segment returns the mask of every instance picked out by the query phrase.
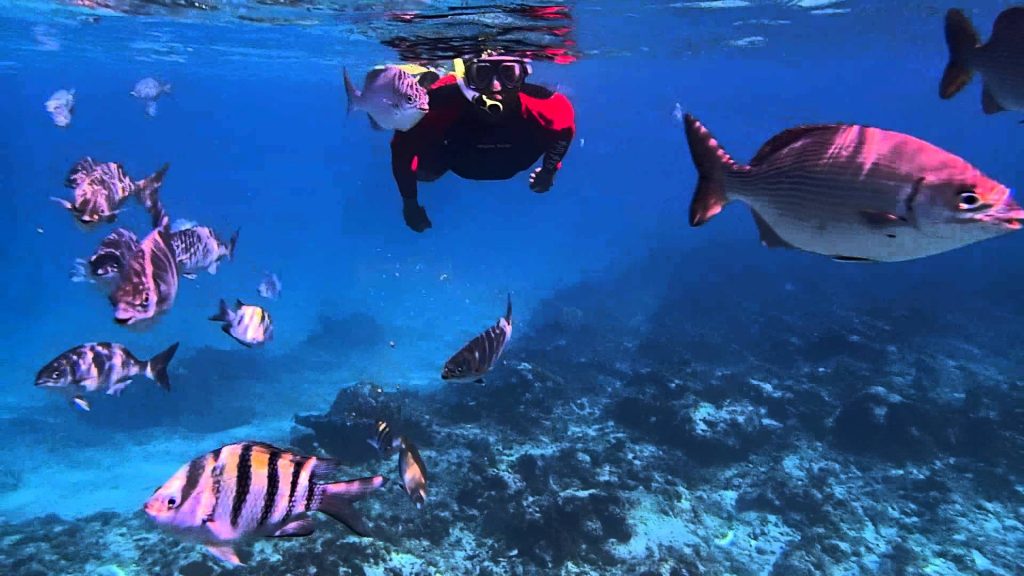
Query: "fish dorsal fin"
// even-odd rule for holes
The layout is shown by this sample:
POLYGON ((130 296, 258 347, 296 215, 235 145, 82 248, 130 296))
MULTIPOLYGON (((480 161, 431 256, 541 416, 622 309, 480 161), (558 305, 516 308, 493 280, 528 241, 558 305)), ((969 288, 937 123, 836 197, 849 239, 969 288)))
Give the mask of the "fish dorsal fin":
POLYGON ((772 137, 761 146, 750 163, 751 166, 761 163, 798 142, 814 134, 832 132, 836 131, 842 127, 841 125, 832 124, 832 125, 823 124, 821 125, 814 125, 800 126, 788 129, 781 132, 772 137))
POLYGON ((383 67, 377 67, 370 70, 366 75, 365 79, 364 90, 366 89, 380 77, 384 73, 389 69, 385 66, 383 67))
POLYGON ((763 246, 770 248, 794 248, 794 246, 783 239, 779 235, 757 211, 751 209, 751 213, 754 219, 759 233, 760 241, 763 246))
POLYGON ((987 83, 983 85, 982 94, 982 109, 985 114, 993 114, 1004 111, 1006 109, 999 103, 991 92, 987 83))
POLYGON ((1010 8, 999 14, 994 23, 992 32, 988 44, 1019 42, 1021 38, 1024 38, 1024 7, 1019 6, 1010 8))
POLYGON ((245 303, 239 299, 236 298, 235 306, 236 310, 241 308, 245 306, 245 303))

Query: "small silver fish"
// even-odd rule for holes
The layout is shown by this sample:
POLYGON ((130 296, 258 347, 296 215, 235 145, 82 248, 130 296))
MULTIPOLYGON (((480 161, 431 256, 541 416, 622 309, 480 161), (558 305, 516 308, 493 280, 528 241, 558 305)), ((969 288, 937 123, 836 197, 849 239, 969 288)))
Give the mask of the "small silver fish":
POLYGON ((127 199, 133 196, 148 210, 158 201, 158 191, 170 165, 166 164, 147 178, 137 181, 130 179, 120 164, 113 162, 98 163, 89 157, 84 157, 73 166, 65 180, 65 187, 73 189, 73 197, 71 201, 54 197, 50 197, 70 212, 81 226, 88 228, 102 222, 113 222, 127 199))
POLYGON ((260 346, 273 339, 273 325, 269 313, 259 306, 245 304, 240 300, 236 300, 235 309, 231 310, 222 298, 218 313, 208 318, 212 321, 222 322, 222 330, 240 343, 248 347, 260 346))
POLYGON ((138 239, 134 233, 124 228, 117 228, 103 239, 98 247, 88 260, 77 259, 75 268, 72 272, 72 281, 81 282, 99 283, 103 288, 111 290, 116 286, 126 262, 139 247, 138 239))
POLYGON ((282 285, 276 273, 266 272, 258 287, 258 292, 260 296, 273 300, 275 300, 279 297, 282 287, 282 285))
POLYGON ((354 110, 362 110, 368 113, 371 125, 374 129, 406 131, 413 127, 425 116, 429 109, 429 100, 425 86, 438 78, 436 73, 427 71, 416 77, 401 66, 388 65, 372 69, 366 76, 362 93, 355 87, 345 69, 343 73, 347 98, 347 109, 350 114, 354 110))
POLYGON ((179 273, 184 277, 195 280, 199 271, 205 270, 211 274, 216 274, 219 263, 223 258, 233 259, 233 255, 238 237, 239 231, 235 231, 227 243, 221 241, 214 231, 210 228, 189 223, 189 225, 172 231, 171 236, 173 250, 178 264, 179 273))
POLYGON ((947 13, 945 23, 945 34, 949 52, 949 59, 940 84, 940 98, 950 99, 970 82, 974 72, 980 73, 983 79, 982 96, 982 108, 986 115, 1008 110, 1024 111, 1024 6, 1015 6, 1005 10, 996 18, 988 43, 982 44, 979 36, 967 16, 960 9, 950 9, 947 13))
POLYGON ((335 482, 328 481, 342 468, 338 462, 313 456, 305 456, 261 442, 247 441, 223 446, 196 458, 182 467, 147 500, 142 509, 155 523, 180 537, 200 542, 217 558, 230 565, 241 564, 234 545, 258 538, 304 537, 313 534, 316 529, 312 514, 319 511, 342 523, 359 536, 369 536, 369 530, 352 504, 386 485, 386 479, 381 475, 335 482))
POLYGON ((510 294, 508 298, 506 315, 498 320, 496 324, 474 338, 470 341, 447 361, 442 369, 441 378, 446 381, 459 382, 473 382, 482 383, 484 374, 492 368, 500 357, 508 343, 512 333, 511 317, 512 309, 510 294))
POLYGON ((147 77, 138 81, 130 93, 131 95, 144 101, 146 115, 152 117, 157 114, 157 99, 163 94, 171 92, 171 85, 162 83, 154 78, 147 77))
POLYGON ((67 127, 71 122, 74 105, 74 89, 67 90, 61 89, 52 94, 49 99, 45 102, 45 109, 49 113, 54 124, 59 127, 67 127))
POLYGON ((161 217, 161 225, 150 232, 139 244, 126 263, 118 285, 110 296, 110 301, 114 309, 114 317, 116 322, 123 325, 130 325, 143 321, 154 319, 157 315, 170 309, 176 297, 178 286, 178 271, 171 244, 171 235, 167 215, 161 217))
POLYGON ((70 394, 72 403, 86 411, 91 408, 83 393, 102 390, 117 397, 136 375, 141 374, 154 381, 165 390, 170 390, 167 368, 178 347, 177 342, 147 361, 139 360, 121 344, 106 342, 81 344, 64 352, 46 364, 37 374, 35 381, 37 387, 63 388, 70 394))
POLYGON ((767 141, 747 166, 735 162, 697 118, 685 116, 686 136, 699 179, 690 205, 690 226, 700 226, 718 213, 733 199, 750 205, 763 246, 794 248, 848 262, 897 262, 934 255, 1020 229, 1024 211, 1012 198, 1009 188, 989 178, 966 161, 927 142, 902 133, 856 125, 826 125, 804 126, 783 131, 767 141))

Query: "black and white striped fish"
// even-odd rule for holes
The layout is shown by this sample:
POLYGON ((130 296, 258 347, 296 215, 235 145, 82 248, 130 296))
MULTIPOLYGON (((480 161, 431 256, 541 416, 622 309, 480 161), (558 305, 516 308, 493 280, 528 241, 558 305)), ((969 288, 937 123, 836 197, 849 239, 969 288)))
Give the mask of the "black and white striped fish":
POLYGON ((950 99, 970 82, 975 71, 981 74, 983 80, 982 93, 982 106, 984 114, 992 114, 1008 110, 1024 111, 1024 6, 1015 6, 1002 11, 995 20, 988 43, 982 44, 979 35, 964 12, 958 9, 951 9, 946 13, 945 34, 949 52, 949 60, 940 84, 940 98, 950 99))
POLYGON ((97 283, 106 289, 113 289, 119 280, 122 271, 130 256, 139 248, 139 241, 134 233, 124 228, 118 228, 104 238, 96 250, 87 260, 77 259, 71 274, 72 281, 97 283))
POLYGON ((50 197, 71 212, 80 224, 87 227, 103 222, 113 222, 124 203, 129 197, 134 196, 148 209, 152 206, 169 165, 165 165, 152 175, 140 181, 133 181, 125 172, 120 164, 113 162, 98 163, 89 157, 84 157, 73 166, 65 181, 65 186, 73 190, 73 197, 71 201, 60 198, 50 197))
POLYGON ((226 302, 221 299, 218 313, 208 318, 212 321, 222 322, 222 330, 240 343, 248 347, 260 346, 273 339, 273 326, 270 314, 260 306, 244 304, 241 300, 236 300, 235 309, 229 308, 226 302))
POLYGON ((390 427, 385 421, 377 421, 374 426, 375 436, 367 441, 384 457, 390 456, 395 449, 399 450, 398 460, 399 468, 399 475, 402 481, 402 488, 412 500, 418 509, 423 507, 427 494, 427 470, 416 446, 405 436, 393 437, 390 427))
MULTIPOLYGON (((170 309, 176 297, 178 286, 178 277, 177 264, 171 248, 171 236, 168 218, 165 213, 160 219, 160 226, 151 231, 141 242, 126 263, 118 285, 110 296, 110 301, 114 309, 115 321, 123 325, 130 325, 145 320, 149 320, 170 309)), ((157 210, 162 210, 158 205, 157 210)))
POLYGON ((382 475, 336 482, 329 482, 341 467, 336 461, 298 454, 261 442, 241 442, 224 446, 196 458, 182 467, 147 500, 143 509, 156 523, 182 537, 200 542, 216 557, 231 565, 241 564, 234 547, 236 543, 263 537, 301 537, 311 535, 316 529, 311 513, 318 511, 327 514, 363 537, 370 533, 352 503, 381 488, 387 481, 382 475))
POLYGON ((121 344, 106 342, 81 344, 64 352, 49 362, 36 374, 35 385, 42 387, 63 388, 69 393, 72 403, 87 411, 91 408, 83 393, 104 391, 108 394, 118 396, 134 377, 140 374, 155 381, 163 390, 170 390, 167 368, 178 347, 178 342, 146 361, 140 360, 121 344))
POLYGON ((216 274, 220 260, 226 257, 232 260, 239 232, 237 229, 226 243, 220 240, 216 233, 209 227, 186 223, 172 228, 172 245, 180 274, 184 277, 195 280, 198 272, 205 270, 211 274, 216 274))
POLYGON ((445 363, 440 377, 446 381, 483 383, 482 376, 492 368, 499 358, 507 345, 512 333, 511 315, 512 311, 511 299, 509 294, 506 315, 498 320, 496 324, 471 340, 445 363))

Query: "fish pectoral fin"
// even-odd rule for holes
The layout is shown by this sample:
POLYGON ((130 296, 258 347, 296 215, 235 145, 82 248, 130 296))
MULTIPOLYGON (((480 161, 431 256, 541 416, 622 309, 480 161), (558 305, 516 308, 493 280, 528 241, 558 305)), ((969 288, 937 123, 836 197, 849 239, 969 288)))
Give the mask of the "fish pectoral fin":
POLYGON ((369 122, 372 129, 379 131, 385 131, 385 128, 378 123, 371 115, 368 115, 369 122))
POLYGON ((906 218, 890 212, 866 210, 862 210, 859 214, 863 222, 871 226, 876 227, 906 226, 911 224, 906 218))
POLYGON ((751 210, 752 215, 758 230, 761 244, 766 247, 771 248, 785 248, 794 249, 793 245, 783 239, 763 218, 757 211, 751 210))
POLYGON ((211 275, 215 275, 217 271, 219 262, 214 262, 214 263, 210 265, 207 269, 207 270, 211 275))
POLYGON ((985 114, 993 114, 1007 110, 996 100, 987 83, 983 85, 982 94, 982 109, 985 114))
POLYGON ((210 553, 222 561, 232 566, 236 566, 243 565, 233 547, 228 544, 207 544, 205 547, 210 553))
POLYGON ((288 523, 270 537, 278 538, 299 537, 309 536, 315 532, 315 525, 312 518, 305 518, 288 523))
POLYGON ((67 210, 74 211, 74 206, 72 203, 65 199, 54 197, 50 197, 51 200, 60 204, 67 210))
POLYGON ((868 258, 852 256, 835 255, 831 257, 833 260, 838 262, 857 263, 874 263, 875 261, 868 258))
POLYGON ((183 277, 190 280, 195 280, 198 276, 198 275, 194 273, 182 272, 181 275, 183 277))
POLYGON ((77 407, 84 411, 90 411, 91 407, 88 401, 83 397, 79 395, 72 398, 72 405, 77 407))

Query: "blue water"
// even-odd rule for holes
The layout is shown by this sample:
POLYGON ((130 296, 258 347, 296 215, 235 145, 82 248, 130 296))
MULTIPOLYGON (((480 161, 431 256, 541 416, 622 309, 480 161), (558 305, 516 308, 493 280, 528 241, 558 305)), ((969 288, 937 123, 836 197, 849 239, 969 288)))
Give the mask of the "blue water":
MULTIPOLYGON (((578 131, 551 192, 540 196, 528 190, 526 172, 506 182, 471 182, 449 175, 419 188, 434 227, 421 235, 406 229, 390 168, 389 134, 371 130, 363 113, 346 114, 340 67, 361 71, 398 57, 380 42, 379 10, 308 12, 319 24, 268 26, 231 19, 238 2, 216 14, 176 11, 141 16, 70 7, 61 2, 0 3, 0 267, 5 275, 0 325, 0 365, 5 385, 0 401, 5 467, 25 467, 21 488, 0 494, 0 519, 23 520, 54 513, 71 519, 105 510, 130 513, 181 464, 202 451, 247 437, 287 443, 294 413, 325 411, 342 385, 368 379, 393 388, 435 390, 443 359, 504 312, 505 293, 513 293, 517 339, 530 334, 537 303, 583 281, 600 283, 639 262, 649 263, 608 292, 624 319, 682 307, 710 327, 721 308, 757 300, 795 318, 821 310, 858 316, 858 310, 971 310, 974 327, 965 330, 967 347, 984 326, 997 326, 1009 345, 1018 338, 1006 317, 1019 310, 1014 285, 1024 237, 1012 234, 923 260, 880 266, 844 266, 814 255, 762 248, 747 211, 737 204, 699 230, 686 225, 687 208, 696 177, 674 107, 697 114, 736 159, 748 160, 767 137, 795 124, 842 121, 874 125, 915 135, 964 157, 999 182, 1020 185, 1021 114, 982 115, 978 80, 949 102, 937 99, 937 82, 947 58, 940 21, 949 3, 835 2, 826 14, 789 2, 713 8, 670 6, 668 2, 579 2, 571 4, 574 63, 534 62, 533 81, 565 91, 575 107, 578 131), (110 227, 83 233, 49 197, 67 195, 62 182, 71 164, 84 155, 120 163, 137 179, 170 162, 162 194, 174 217, 193 219, 224 233, 241 228, 237 256, 216 274, 183 281, 172 311, 144 331, 114 325, 109 306, 96 288, 67 280, 72 260, 88 256, 110 227), (144 358, 180 340, 170 395, 140 378, 121 398, 96 398, 90 415, 72 411, 61 397, 31 386, 36 369, 59 352, 80 342, 120 341, 144 358), (244 350, 207 320, 221 298, 257 302, 256 285, 268 269, 282 278, 282 298, 264 303, 274 318, 276 339, 262 350, 244 350), (174 84, 151 119, 128 93, 136 80, 149 74, 174 84), (217 372, 257 367, 267 358, 285 358, 290 367, 219 391, 217 372), (76 108, 70 128, 55 128, 42 105, 59 88, 76 88, 76 108), (341 320, 316 353, 316 371, 308 372, 307 339, 327 317, 341 320), (223 353, 208 373, 175 369, 208 347, 223 353), (49 49, 34 37, 40 25, 59 40, 59 50, 49 49), (123 454, 134 463, 112 481, 109 466, 123 454), (729 42, 759 36, 748 48, 729 42)), ((996 15, 1010 2, 962 2, 985 39, 996 15)), ((117 223, 145 231, 147 218, 133 204, 117 223)), ((409 10, 444 11, 436 2, 405 2, 409 10)), ((742 321, 718 326, 746 339, 742 321)), ((426 31, 442 21, 415 24, 426 31)))

